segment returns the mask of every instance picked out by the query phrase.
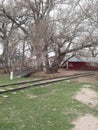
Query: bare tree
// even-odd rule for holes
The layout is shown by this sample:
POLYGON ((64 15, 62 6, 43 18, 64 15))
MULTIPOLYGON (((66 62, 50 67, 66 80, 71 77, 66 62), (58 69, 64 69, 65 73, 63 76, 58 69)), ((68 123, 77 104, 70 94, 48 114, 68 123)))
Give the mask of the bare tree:
MULTIPOLYGON (((9 8, 8 3, 7 5, 1 4, 0 8, 1 14, 11 22, 18 32, 19 34, 23 34, 23 39, 32 47, 31 52, 33 51, 34 53, 37 57, 37 64, 40 65, 42 64, 42 60, 44 56, 46 67, 46 72, 48 73, 57 72, 59 66, 67 54, 71 53, 73 57, 76 53, 76 51, 84 48, 88 48, 92 46, 93 44, 91 37, 91 36, 95 30, 95 26, 97 22, 95 22, 98 15, 98 9, 96 6, 97 1, 95 0, 95 2, 90 4, 94 5, 92 6, 94 7, 90 8, 91 7, 89 3, 84 2, 84 4, 82 0, 53 0, 38 0, 40 1, 35 0, 31 1, 32 0, 25 0, 21 1, 13 1, 13 5, 9 8), (51 65, 49 63, 49 52, 52 51, 55 53, 54 59, 51 65), (81 3, 85 5, 84 9, 83 7, 82 9, 81 3)), ((23 54, 24 56, 24 52, 23 50, 23 54)))
POLYGON ((43 30, 47 26, 46 23, 48 17, 53 5, 52 6, 53 2, 52 0, 45 0, 47 1, 42 0, 38 1, 34 0, 35 1, 26 0, 28 1, 18 1, 14 3, 14 9, 12 6, 11 11, 6 10, 6 9, 2 4, 1 10, 2 12, 5 16, 6 17, 13 22, 16 26, 22 30, 25 36, 25 38, 29 39, 30 42, 33 49, 33 51, 35 51, 37 58, 38 63, 40 66, 42 59, 41 61, 41 56, 43 45, 42 41, 46 41, 47 40, 43 40, 43 33, 45 33, 46 32, 42 30, 42 27, 44 27, 43 30), (27 19, 27 23, 26 21, 27 19))
MULTIPOLYGON (((92 40, 91 36, 95 30, 95 29, 91 24, 88 18, 89 17, 86 17, 83 11, 82 12, 78 5, 79 3, 79 1, 74 1, 72 2, 67 4, 64 8, 64 5, 62 10, 60 7, 60 12, 58 11, 59 16, 56 17, 58 18, 54 20, 57 21, 57 25, 59 26, 58 32, 58 36, 54 37, 55 48, 55 54, 56 54, 54 58, 54 62, 52 64, 50 68, 51 72, 56 72, 58 69, 60 64, 66 55, 71 52, 72 56, 74 56, 75 52, 78 50, 85 48, 90 48, 88 47, 93 46, 93 38, 92 40), (73 51, 73 55, 72 53, 73 51)), ((87 7, 89 10, 88 6, 87 7)))
MULTIPOLYGON (((11 68, 12 69, 14 64, 14 60, 17 50, 16 52, 18 44, 21 39, 20 38, 21 33, 20 32, 18 28, 17 27, 16 23, 7 16, 7 14, 6 10, 8 10, 8 13, 11 13, 14 18, 14 16, 15 12, 11 12, 12 10, 12 9, 9 5, 5 5, 4 2, 6 1, 3 1, 0 6, 0 42, 2 43, 3 47, 2 62, 4 70, 4 72, 9 72, 11 68)), ((21 25, 23 24, 22 22, 21 25)))

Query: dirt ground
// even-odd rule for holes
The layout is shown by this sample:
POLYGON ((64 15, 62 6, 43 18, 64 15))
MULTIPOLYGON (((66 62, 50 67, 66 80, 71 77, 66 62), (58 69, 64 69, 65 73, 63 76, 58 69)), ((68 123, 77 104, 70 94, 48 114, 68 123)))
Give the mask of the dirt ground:
POLYGON ((81 77, 73 80, 76 81, 86 83, 95 84, 93 83, 97 84, 98 82, 98 74, 97 73, 94 75, 89 76, 85 77, 81 77))
MULTIPOLYGON (((86 85, 82 85, 84 86, 75 94, 73 98, 86 105, 87 105, 87 106, 92 108, 97 106, 98 104, 98 93, 94 91, 91 87, 93 86, 91 85, 84 84, 86 85)), ((74 124, 74 128, 71 130, 98 130, 98 117, 93 116, 95 115, 88 114, 86 114, 82 116, 73 121, 72 124, 74 124)))
POLYGON ((91 115, 91 114, 87 114, 84 116, 80 117, 72 123, 76 126, 71 130, 98 130, 98 118, 94 116, 91 115))
MULTIPOLYGON (((80 102, 82 102, 84 104, 88 105, 89 107, 93 107, 97 106, 98 102, 98 97, 97 92, 96 92, 92 89, 90 87, 86 87, 86 84, 84 88, 84 86, 81 88, 79 92, 78 91, 74 98, 80 102)), ((88 86, 88 85, 87 84, 87 86, 88 86)))
MULTIPOLYGON (((38 72, 32 75, 33 76, 37 78, 41 78, 41 77, 45 78, 48 77, 46 78, 52 77, 59 76, 63 76, 75 74, 79 73, 77 74, 89 72, 90 71, 66 71, 65 69, 61 69, 57 72, 59 73, 51 74, 45 74, 44 70, 43 72, 38 72)), ((88 76, 86 77, 82 77, 74 79, 73 80, 78 82, 89 83, 93 83, 91 84, 96 83, 98 83, 98 74, 97 71, 95 75, 88 76)))

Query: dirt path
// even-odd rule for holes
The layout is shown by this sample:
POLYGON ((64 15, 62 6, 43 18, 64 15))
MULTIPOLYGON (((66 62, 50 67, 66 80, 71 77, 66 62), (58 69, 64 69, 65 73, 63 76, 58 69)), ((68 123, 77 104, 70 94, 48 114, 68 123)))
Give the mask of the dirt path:
MULTIPOLYGON (((96 92, 90 88, 81 88, 79 92, 76 94, 74 98, 79 101, 89 106, 89 107, 93 107, 97 105, 98 103, 98 97, 96 92)), ((86 85, 85 84, 85 86, 86 86, 86 85)))
POLYGON ((98 118, 95 117, 89 114, 88 114, 84 116, 79 118, 75 121, 72 123, 76 126, 71 130, 98 130, 98 118))
MULTIPOLYGON (((90 107, 95 107, 98 103, 98 95, 95 91, 90 88, 92 86, 86 85, 84 85, 83 88, 81 88, 79 92, 74 96, 74 99, 78 100, 80 102, 89 106, 90 107)), ((75 125, 75 127, 71 130, 98 130, 98 118, 93 116, 94 115, 89 114, 85 114, 87 115, 80 117, 71 123, 75 125)))

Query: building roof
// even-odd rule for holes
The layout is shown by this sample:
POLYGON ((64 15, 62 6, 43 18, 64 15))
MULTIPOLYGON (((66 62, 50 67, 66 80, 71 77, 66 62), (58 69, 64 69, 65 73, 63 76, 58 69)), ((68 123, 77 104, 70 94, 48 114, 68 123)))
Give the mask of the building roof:
POLYGON ((68 61, 77 62, 98 62, 98 57, 88 57, 90 58, 82 57, 77 58, 79 57, 74 57, 72 58, 68 61))

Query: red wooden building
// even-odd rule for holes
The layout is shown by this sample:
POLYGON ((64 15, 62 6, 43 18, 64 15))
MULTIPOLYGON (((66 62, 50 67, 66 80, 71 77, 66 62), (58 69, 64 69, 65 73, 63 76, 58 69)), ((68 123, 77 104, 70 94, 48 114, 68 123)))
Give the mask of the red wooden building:
POLYGON ((69 62, 68 60, 67 66, 67 70, 81 70, 94 71, 98 71, 98 62, 97 64, 96 60, 88 61, 90 60, 84 61, 86 60, 71 60, 71 58, 69 62))

